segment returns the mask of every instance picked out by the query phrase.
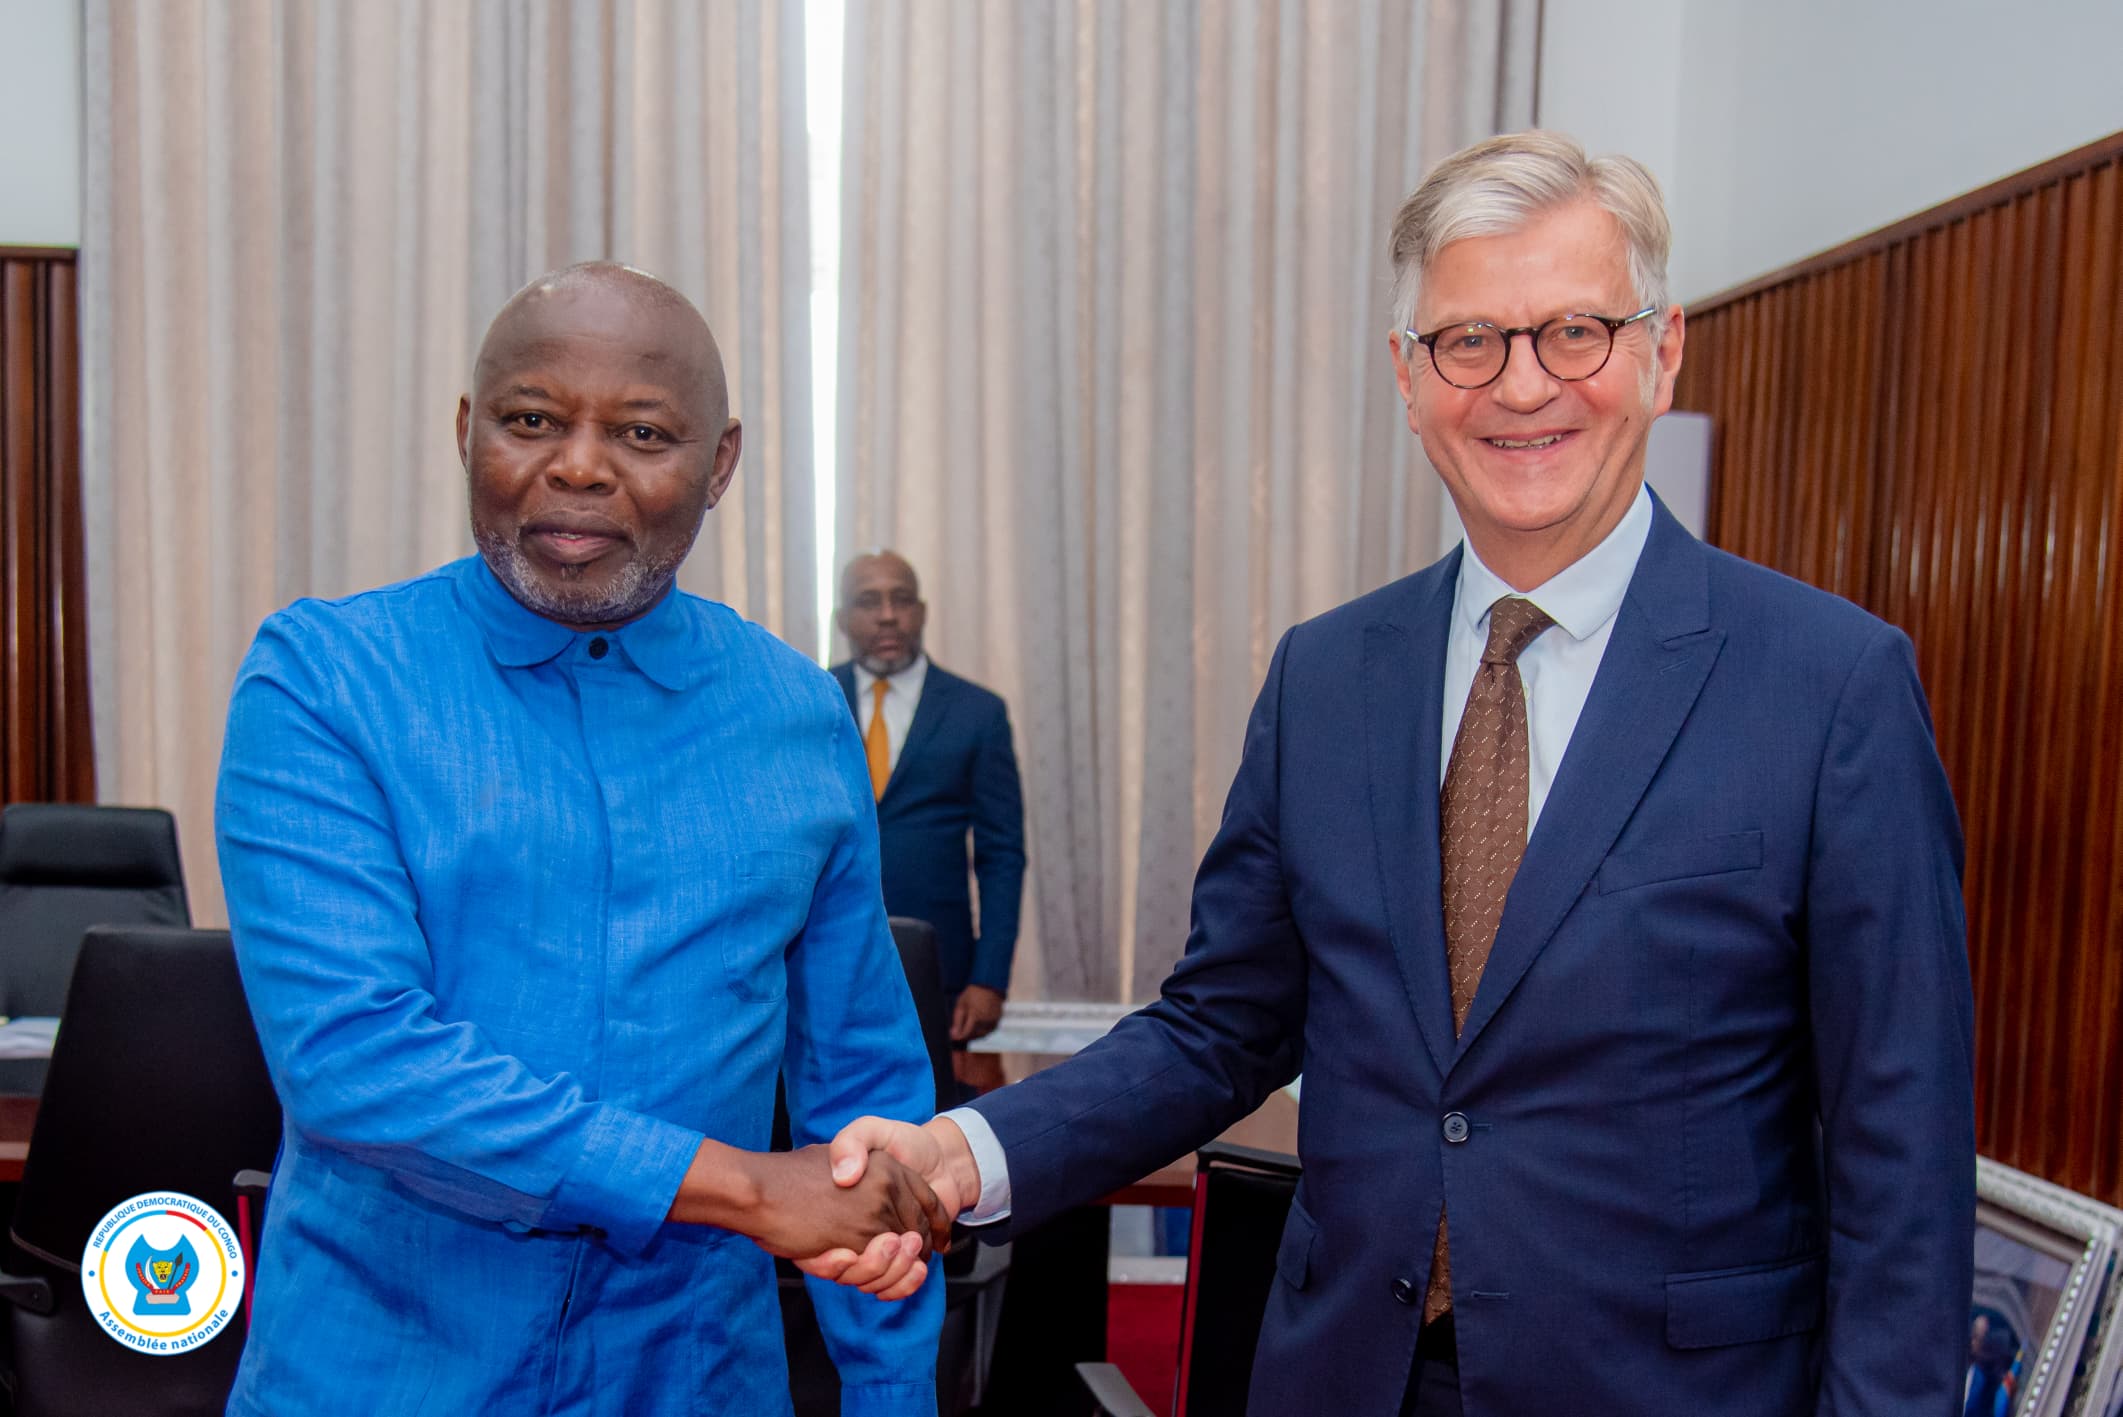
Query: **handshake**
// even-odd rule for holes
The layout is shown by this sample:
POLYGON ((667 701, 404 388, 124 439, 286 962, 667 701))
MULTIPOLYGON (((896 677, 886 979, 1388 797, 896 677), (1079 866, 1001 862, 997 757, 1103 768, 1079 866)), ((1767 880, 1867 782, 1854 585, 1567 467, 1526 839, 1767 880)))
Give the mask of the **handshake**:
POLYGON ((816 1145, 785 1153, 750 1153, 710 1141, 702 1144, 669 1212, 672 1221, 715 1225, 742 1233, 773 1255, 793 1260, 803 1272, 891 1301, 911 1297, 927 1278, 929 1254, 948 1250, 954 1218, 979 1200, 980 1180, 970 1148, 956 1124, 940 1117, 920 1126, 869 1116, 848 1124, 827 1147, 816 1145))

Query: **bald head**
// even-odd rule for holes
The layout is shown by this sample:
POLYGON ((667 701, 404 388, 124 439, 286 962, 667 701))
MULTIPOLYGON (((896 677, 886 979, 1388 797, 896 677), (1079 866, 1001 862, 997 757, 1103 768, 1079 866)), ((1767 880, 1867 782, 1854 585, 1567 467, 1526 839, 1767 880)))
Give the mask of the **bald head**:
POLYGON ((503 369, 518 368, 557 339, 582 336, 608 345, 614 354, 663 375, 664 381, 696 402, 689 410, 704 429, 719 429, 729 416, 727 385, 719 347, 704 318, 684 295, 652 274, 619 263, 597 260, 568 266, 534 279, 508 300, 489 325, 473 367, 474 396, 503 369))
POLYGON ((918 576, 910 562, 896 551, 879 548, 858 553, 844 567, 841 575, 839 604, 844 607, 850 603, 861 585, 878 580, 901 585, 917 597, 919 593, 918 576))
POLYGON ((887 549, 859 553, 842 570, 837 621, 856 661, 871 673, 887 678, 912 665, 921 654, 926 613, 914 569, 904 557, 887 549))

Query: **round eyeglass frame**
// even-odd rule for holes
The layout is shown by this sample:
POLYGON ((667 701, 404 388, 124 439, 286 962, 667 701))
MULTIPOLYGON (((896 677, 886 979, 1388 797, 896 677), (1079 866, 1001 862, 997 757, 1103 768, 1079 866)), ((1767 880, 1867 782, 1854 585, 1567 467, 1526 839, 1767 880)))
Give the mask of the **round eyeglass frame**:
POLYGON ((1565 382, 1576 382, 1595 377, 1611 358, 1616 339, 1623 328, 1657 314, 1658 306, 1648 306, 1627 317, 1610 317, 1584 312, 1567 313, 1531 327, 1500 327, 1486 321, 1463 321, 1441 327, 1426 334, 1409 329, 1403 331, 1404 336, 1425 348, 1436 374, 1455 389, 1472 390, 1486 387, 1501 377, 1508 365, 1515 338, 1523 334, 1530 338, 1536 363, 1552 377, 1565 382), (1497 331, 1503 339, 1504 356, 1494 373, 1476 384, 1462 384, 1445 372, 1438 360, 1435 342, 1446 332, 1478 327, 1497 331), (1540 335, 1549 327, 1574 320, 1591 320, 1605 327, 1609 337, 1607 348, 1599 364, 1583 374, 1565 375, 1552 370, 1540 355, 1540 335))

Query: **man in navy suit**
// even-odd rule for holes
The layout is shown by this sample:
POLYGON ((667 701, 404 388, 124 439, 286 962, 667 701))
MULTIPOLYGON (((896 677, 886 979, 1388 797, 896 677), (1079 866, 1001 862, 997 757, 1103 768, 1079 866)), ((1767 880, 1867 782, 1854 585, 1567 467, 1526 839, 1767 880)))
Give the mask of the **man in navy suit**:
POLYGON ((1648 172, 1534 132, 1479 143, 1433 170, 1396 219, 1394 371, 1414 430, 1459 510, 1466 541, 1440 563, 1292 629, 1272 657, 1222 823, 1199 871, 1188 950, 1154 1003, 1071 1061, 921 1127, 864 1120, 836 1139, 837 1176, 853 1177, 865 1142, 885 1145, 933 1178, 943 1201, 1021 1226, 1120 1185, 1214 1136, 1303 1069, 1302 1180, 1283 1235, 1252 1380, 1253 1414, 1927 1414, 1957 1412, 1966 1360, 1974 1194, 1972 1035, 1956 816, 1906 636, 1848 603, 1701 545, 1642 486, 1648 425, 1671 405, 1684 313, 1666 297, 1667 220, 1648 172))
POLYGON ((1017 936, 1024 866, 1022 795, 1006 706, 1000 696, 935 666, 922 649, 926 612, 913 566, 891 551, 858 555, 843 570, 836 621, 851 646, 851 659, 832 668, 863 735, 877 802, 884 900, 889 914, 926 920, 934 927, 955 1042, 964 1043, 993 1031, 1000 1019, 1017 936), (978 880, 979 924, 975 925, 968 877, 978 880))

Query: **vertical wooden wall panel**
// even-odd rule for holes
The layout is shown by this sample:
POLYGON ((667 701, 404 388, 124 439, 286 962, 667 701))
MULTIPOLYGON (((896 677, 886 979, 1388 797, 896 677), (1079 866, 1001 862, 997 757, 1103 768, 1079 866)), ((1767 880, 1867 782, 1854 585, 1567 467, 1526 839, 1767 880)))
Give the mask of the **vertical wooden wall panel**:
POLYGON ((89 705, 79 445, 79 370, 75 256, 72 252, 0 248, 0 721, 6 739, 0 749, 0 800, 93 801, 95 792, 89 705))
POLYGON ((1711 300, 1689 311, 1687 356, 1675 404, 1715 419, 1710 535, 1718 545, 1854 599, 1912 635, 1968 841, 1966 884, 1977 1017, 1978 1147, 1989 1155, 2123 1204, 2123 641, 2123 133, 1711 300))

